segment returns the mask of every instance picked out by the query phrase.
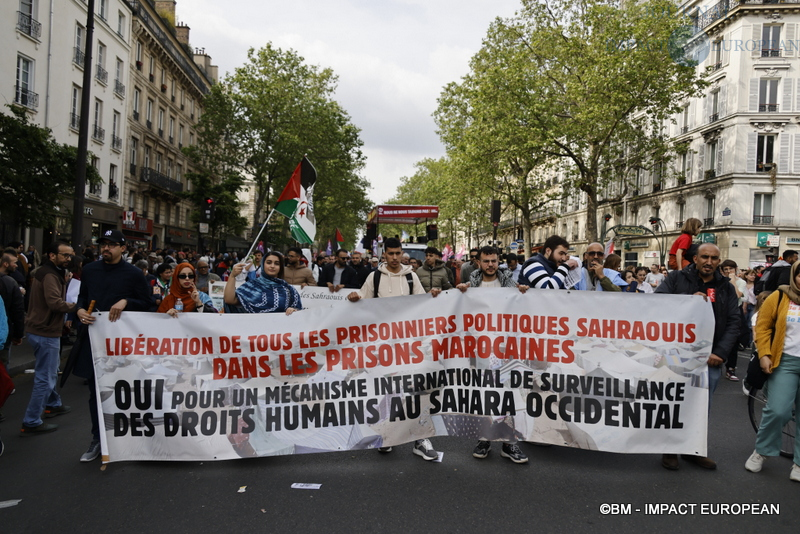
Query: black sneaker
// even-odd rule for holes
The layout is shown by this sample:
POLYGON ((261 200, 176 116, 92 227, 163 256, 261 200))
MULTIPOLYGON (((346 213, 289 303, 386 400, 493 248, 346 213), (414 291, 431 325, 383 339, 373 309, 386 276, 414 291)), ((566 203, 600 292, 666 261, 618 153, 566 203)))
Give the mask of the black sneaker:
POLYGON ((438 459, 438 453, 434 449, 431 443, 428 439, 423 439, 419 440, 416 440, 413 448, 412 453, 419 456, 424 460, 429 461, 438 459))
POLYGON ((480 459, 483 459, 487 457, 490 451, 491 447, 491 441, 482 441, 478 442, 472 453, 473 457, 480 459))
POLYGON ((382 453, 387 453, 391 452, 393 448, 390 446, 386 447, 379 447, 377 450, 382 453))
POLYGON ((45 407, 44 416, 46 418, 50 418, 66 414, 71 412, 71 407, 66 405, 56 406, 58 407, 49 406, 45 407))
POLYGON ((528 462, 528 458, 521 450, 516 443, 504 443, 501 449, 501 457, 509 458, 512 462, 520 464, 528 462))
POLYGON ((85 453, 81 457, 79 462, 91 462, 100 456, 101 450, 100 440, 92 440, 89 447, 85 453))
POLYGON ((49 424, 43 423, 36 426, 30 426, 23 424, 23 425, 20 431, 20 435, 25 436, 52 432, 58 429, 58 425, 54 424, 49 424))

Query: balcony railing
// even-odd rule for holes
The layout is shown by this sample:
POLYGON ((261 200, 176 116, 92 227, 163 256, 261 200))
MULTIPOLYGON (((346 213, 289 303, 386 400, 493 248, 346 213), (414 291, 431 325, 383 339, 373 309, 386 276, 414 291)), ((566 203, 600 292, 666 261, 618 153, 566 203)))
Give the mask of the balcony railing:
POLYGON ((722 68, 722 63, 721 61, 711 65, 710 69, 712 73, 722 68))
POLYGON ((33 38, 38 40, 41 34, 41 24, 29 15, 18 11, 18 18, 17 29, 33 38))
POLYGON ((74 47, 73 52, 73 62, 79 67, 83 68, 85 59, 85 55, 83 51, 78 47, 74 47))
POLYGON ((775 162, 769 162, 765 163, 757 163, 757 167, 756 171, 759 172, 768 172, 772 171, 773 167, 775 166, 775 162))
POLYGON ((752 5, 787 4, 795 4, 800 3, 800 0, 722 0, 694 18, 693 31, 698 33, 713 23, 726 17, 730 11, 736 8, 740 5, 752 5))
POLYGON ((772 215, 754 215, 753 220, 753 225, 773 225, 774 216, 772 215))
POLYGON ((152 130, 152 122, 151 120, 147 120, 146 123, 146 127, 151 130, 152 130))
POLYGON ((141 170, 140 177, 141 181, 145 182, 165 190, 176 193, 179 193, 183 191, 183 185, 180 181, 173 180, 159 172, 151 168, 143 167, 141 170))
POLYGON ((761 53, 761 57, 780 57, 781 53, 780 49, 762 48, 761 53))
POLYGON ((30 109, 34 109, 38 107, 39 99, 39 95, 34 92, 19 86, 15 86, 15 97, 14 102, 30 109))
POLYGON ((709 115, 709 123, 712 123, 717 121, 718 119, 719 121, 719 113, 716 113, 709 115))
POLYGON ((111 148, 117 151, 121 151, 122 147, 122 138, 119 137, 115 135, 112 135, 111 140, 111 148))
POLYGON ((714 218, 705 218, 703 221, 703 227, 709 227, 714 225, 714 218))
POLYGON ((124 97, 125 93, 125 85, 119 80, 115 80, 114 92, 121 97, 124 97))
POLYGON ((778 104, 760 104, 759 107, 759 112, 778 112, 779 110, 778 104))
POLYGON ((688 133, 689 129, 689 127, 687 126, 683 126, 682 128, 681 126, 680 132, 681 134, 685 134, 688 133))
POLYGON ((138 122, 140 116, 139 111, 133 111, 133 119, 138 122))
POLYGON ((684 222, 685 221, 677 221, 676 224, 676 230, 680 230, 683 228, 684 222))
POLYGON ((131 163, 129 169, 130 174, 133 176, 137 175, 136 174, 137 167, 135 163, 131 163))
POLYGON ((96 65, 96 73, 95 77, 96 79, 104 84, 106 84, 108 79, 108 73, 100 64, 96 65))
POLYGON ((80 115, 74 114, 76 113, 70 113, 70 118, 69 127, 74 130, 79 130, 80 120, 80 115))
POLYGON ((162 138, 163 138, 163 129, 159 128, 158 131, 158 136, 162 138))
POLYGON ((656 193, 661 191, 662 189, 662 184, 660 183, 654 183, 653 186, 653 193, 656 193))
POLYGON ((93 128, 92 138, 103 143, 105 135, 105 131, 103 128, 99 127, 96 123, 93 127, 93 128))
POLYGON ((168 140, 170 144, 174 144, 174 140, 173 136, 169 136, 168 140))

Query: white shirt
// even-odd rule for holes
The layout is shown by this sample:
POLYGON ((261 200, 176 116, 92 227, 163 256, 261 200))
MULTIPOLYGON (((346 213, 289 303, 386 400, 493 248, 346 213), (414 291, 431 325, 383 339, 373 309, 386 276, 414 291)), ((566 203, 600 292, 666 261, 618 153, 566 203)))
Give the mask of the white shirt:
POLYGON ((786 321, 786 335, 785 333, 783 352, 787 355, 800 357, 800 306, 790 300, 786 321))

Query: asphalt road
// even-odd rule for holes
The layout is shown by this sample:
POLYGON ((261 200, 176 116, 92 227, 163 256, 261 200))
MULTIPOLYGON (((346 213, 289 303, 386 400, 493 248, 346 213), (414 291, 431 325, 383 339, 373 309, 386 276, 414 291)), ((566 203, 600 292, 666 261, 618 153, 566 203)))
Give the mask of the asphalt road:
MULTIPOLYGON (((755 441, 740 384, 723 380, 714 398, 709 431, 709 455, 719 463, 715 472, 684 462, 676 473, 661 468, 659 455, 625 455, 521 444, 531 461, 520 466, 500 457, 498 444, 485 461, 472 458, 472 439, 433 438, 434 447, 444 452, 443 463, 426 462, 411 454, 411 445, 396 447, 390 455, 369 451, 318 454, 213 462, 126 462, 109 464, 103 472, 99 461, 82 465, 78 460, 90 441, 87 389, 79 379, 71 379, 62 392, 65 403, 73 406, 74 412, 48 421, 61 425, 53 434, 21 438, 17 433, 31 391, 32 374, 22 374, 16 378, 17 390, 3 410, 7 418, 0 426, 7 452, 0 458, 0 502, 22 499, 17 505, 0 509, 0 533, 76 532, 350 532, 479 532, 500 531, 577 532, 726 532, 797 533, 800 484, 789 481, 790 459, 772 457, 760 474, 749 473, 743 467, 755 441), (732 505, 737 512, 740 505, 779 505, 779 514, 719 513, 721 506, 732 505), (657 503, 683 505, 684 516, 646 513, 646 505, 657 503), (600 513, 603 503, 630 505, 630 512, 617 515, 600 513), (291 489, 295 482, 322 484, 319 490, 291 489)), ((742 352, 739 367, 741 376, 747 364, 742 352)))

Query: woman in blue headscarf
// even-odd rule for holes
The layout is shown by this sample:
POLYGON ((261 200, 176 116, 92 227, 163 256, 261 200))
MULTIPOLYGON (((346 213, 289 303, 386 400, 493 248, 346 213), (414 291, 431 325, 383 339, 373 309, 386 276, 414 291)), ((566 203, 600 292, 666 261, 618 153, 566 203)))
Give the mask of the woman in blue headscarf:
POLYGON ((236 289, 236 278, 249 264, 239 263, 233 266, 224 291, 224 301, 228 306, 241 308, 237 311, 249 313, 267 313, 284 312, 288 315, 303 308, 299 294, 295 288, 283 280, 284 266, 284 259, 282 254, 272 250, 266 254, 262 261, 263 276, 248 281, 236 289))

